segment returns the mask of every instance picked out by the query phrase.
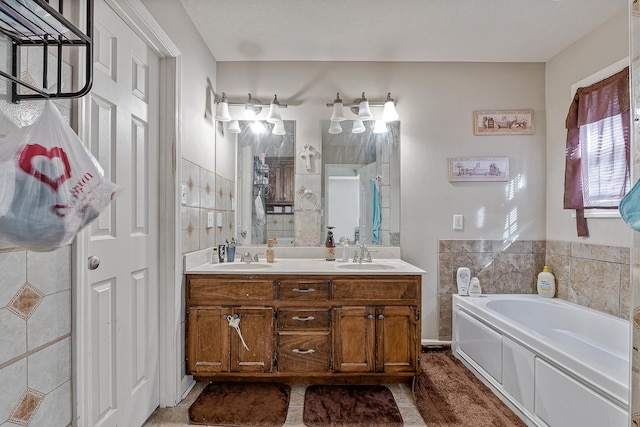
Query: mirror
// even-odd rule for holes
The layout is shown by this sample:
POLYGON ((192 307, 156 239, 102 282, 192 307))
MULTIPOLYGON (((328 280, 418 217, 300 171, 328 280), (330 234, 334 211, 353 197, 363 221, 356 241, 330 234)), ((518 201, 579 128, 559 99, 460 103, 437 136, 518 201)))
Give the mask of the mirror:
POLYGON ((238 233, 243 244, 266 244, 268 238, 277 237, 279 245, 293 244, 294 228, 294 182, 295 120, 284 120, 285 135, 274 135, 272 131, 274 125, 265 121, 256 121, 239 121, 240 131, 237 141, 237 221, 238 233))
POLYGON ((346 238, 350 244, 357 242, 376 245, 397 246, 400 242, 400 121, 386 123, 387 132, 377 133, 373 132, 374 121, 364 122, 365 131, 358 134, 352 133, 353 121, 340 122, 343 131, 337 135, 329 133, 330 120, 322 120, 322 191, 324 203, 324 213, 322 231, 326 233, 326 226, 333 226, 336 243, 346 238))

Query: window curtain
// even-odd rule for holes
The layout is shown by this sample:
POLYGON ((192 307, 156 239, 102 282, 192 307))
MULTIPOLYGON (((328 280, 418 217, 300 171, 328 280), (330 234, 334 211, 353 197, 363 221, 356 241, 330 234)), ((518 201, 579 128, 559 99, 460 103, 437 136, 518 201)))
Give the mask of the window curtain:
MULTIPOLYGON (((586 136, 585 126, 611 117, 620 116, 622 124, 626 162, 626 169, 623 173, 625 177, 629 177, 630 153, 630 140, 629 129, 630 111, 629 88, 629 66, 621 71, 605 79, 587 87, 579 88, 576 92, 566 119, 566 125, 567 131, 564 201, 564 209, 576 209, 577 234, 584 237, 589 235, 584 210, 591 208, 617 208, 620 200, 607 204, 592 205, 587 198, 586 203, 583 191, 583 181, 589 177, 584 176, 585 167, 582 163, 581 135, 586 136)), ((620 183, 620 198, 624 196, 627 179, 622 179, 620 183)))

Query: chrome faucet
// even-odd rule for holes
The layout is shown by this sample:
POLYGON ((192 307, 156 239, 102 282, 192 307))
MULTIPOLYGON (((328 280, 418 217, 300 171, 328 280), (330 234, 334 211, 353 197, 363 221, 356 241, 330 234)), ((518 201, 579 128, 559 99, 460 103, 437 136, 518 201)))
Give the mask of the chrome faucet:
POLYGON ((368 263, 372 262, 371 254, 369 250, 365 244, 361 244, 359 247, 360 251, 355 252, 353 262, 356 263, 360 263, 360 264, 364 262, 368 263))
POLYGON ((241 257, 240 261, 243 262, 248 263, 255 262, 259 262, 258 254, 259 256, 260 254, 261 253, 257 253, 252 257, 251 253, 247 251, 242 254, 241 257))

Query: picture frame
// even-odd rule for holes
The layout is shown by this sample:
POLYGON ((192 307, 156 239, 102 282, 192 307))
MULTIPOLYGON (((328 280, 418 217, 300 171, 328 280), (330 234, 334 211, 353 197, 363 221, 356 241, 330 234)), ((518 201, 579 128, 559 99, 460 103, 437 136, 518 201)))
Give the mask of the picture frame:
POLYGON ((533 110, 499 110, 495 111, 473 111, 474 123, 474 135, 528 135, 534 133, 534 123, 533 110))
POLYGON ((449 182, 455 182, 494 181, 501 182, 508 181, 509 177, 509 157, 456 157, 454 158, 449 158, 448 176, 449 182))

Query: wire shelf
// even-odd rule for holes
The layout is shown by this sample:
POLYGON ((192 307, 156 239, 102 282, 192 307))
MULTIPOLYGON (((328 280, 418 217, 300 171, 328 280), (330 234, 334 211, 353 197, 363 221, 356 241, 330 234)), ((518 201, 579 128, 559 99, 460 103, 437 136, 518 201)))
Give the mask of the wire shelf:
POLYGON ((69 98, 77 98, 85 95, 91 90, 93 66, 93 51, 92 47, 93 29, 93 0, 86 0, 86 28, 83 32, 70 22, 63 14, 64 0, 59 0, 57 9, 44 0, 0 0, 0 33, 10 41, 7 51, 9 70, 0 70, 0 75, 11 82, 11 101, 15 103, 28 99, 69 98), (84 58, 84 83, 78 90, 67 91, 63 79, 65 58, 84 58), (28 58, 35 56, 41 64, 41 68, 33 73, 27 72, 21 59, 24 55, 28 58), (37 74, 36 79, 31 74, 37 74))

